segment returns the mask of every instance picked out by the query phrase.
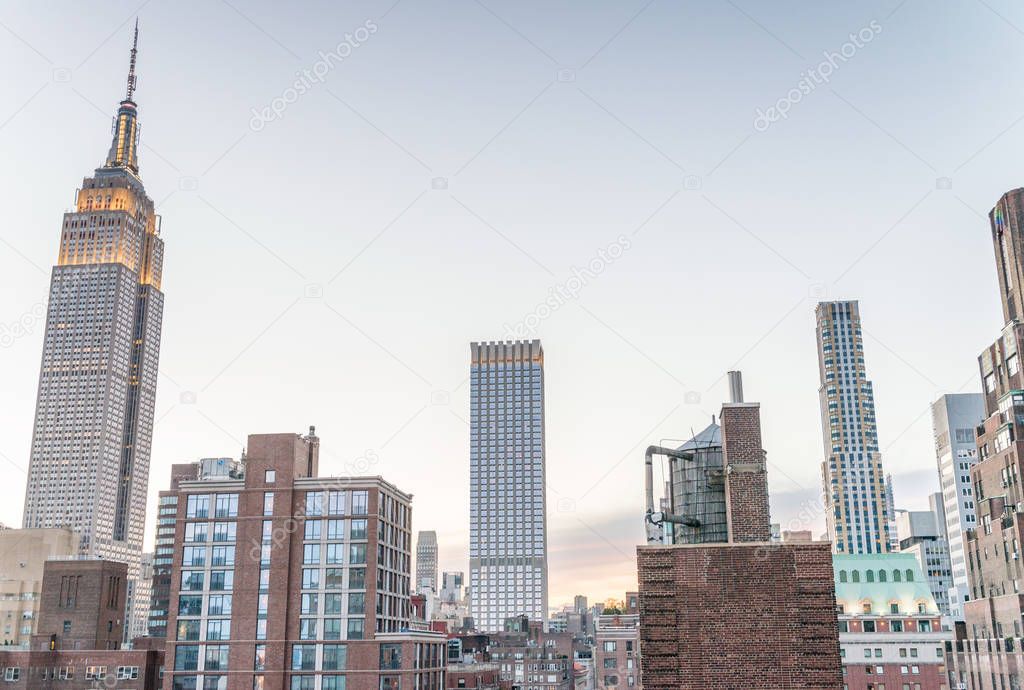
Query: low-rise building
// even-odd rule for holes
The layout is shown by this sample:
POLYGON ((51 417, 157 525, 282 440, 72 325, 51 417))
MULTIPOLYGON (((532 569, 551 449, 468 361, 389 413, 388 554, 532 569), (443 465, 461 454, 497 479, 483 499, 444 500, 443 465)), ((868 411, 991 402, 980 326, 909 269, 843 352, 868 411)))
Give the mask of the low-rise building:
POLYGON ((0 528, 0 634, 0 644, 28 648, 32 636, 36 631, 45 562, 50 559, 69 556, 77 552, 77 540, 71 530, 59 528, 15 529, 0 528))
POLYGON ((135 649, 121 649, 121 641, 124 633, 127 590, 127 564, 87 557, 46 561, 42 580, 37 633, 32 636, 30 648, 0 647, 0 683, 5 690, 34 690, 42 688, 58 688, 62 690, 89 690, 99 687, 112 687, 135 690, 156 690, 160 687, 164 661, 163 651, 158 646, 135 649))
MULTIPOLYGON (((639 613, 616 615, 602 615, 597 618, 594 648, 595 687, 600 688, 638 688, 642 686, 640 679, 640 638, 639 613)), ((630 598, 627 594, 627 609, 630 598)))
POLYGON ((953 639, 952 631, 943 629, 941 613, 935 601, 929 584, 916 558, 910 553, 839 555, 833 555, 844 690, 880 690, 884 688, 918 690, 950 690, 945 655, 946 644, 953 639))

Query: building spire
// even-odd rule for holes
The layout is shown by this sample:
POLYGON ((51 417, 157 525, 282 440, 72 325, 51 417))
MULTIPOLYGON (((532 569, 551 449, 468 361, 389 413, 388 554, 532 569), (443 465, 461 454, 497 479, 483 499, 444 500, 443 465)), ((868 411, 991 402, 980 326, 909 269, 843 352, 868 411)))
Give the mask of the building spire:
POLYGON ((134 92, 136 87, 136 75, 135 71, 136 65, 138 38, 138 18, 136 18, 134 33, 133 45, 130 54, 130 65, 127 80, 126 101, 133 101, 134 92))
POLYGON ((136 19, 133 43, 130 55, 130 62, 125 99, 121 101, 114 122, 112 143, 106 160, 105 167, 125 168, 138 175, 138 166, 137 151, 139 126, 137 116, 137 106, 134 100, 134 93, 136 86, 136 65, 138 38, 138 19, 136 19))

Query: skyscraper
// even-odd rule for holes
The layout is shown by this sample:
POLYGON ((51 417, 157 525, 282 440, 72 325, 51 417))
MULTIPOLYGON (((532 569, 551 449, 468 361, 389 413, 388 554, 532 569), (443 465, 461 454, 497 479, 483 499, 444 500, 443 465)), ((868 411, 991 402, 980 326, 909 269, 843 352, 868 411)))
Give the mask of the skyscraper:
POLYGON ((148 600, 135 602, 131 583, 139 578, 144 525, 163 304, 161 288, 163 245, 152 200, 146 195, 139 173, 135 63, 138 32, 136 28, 125 95, 114 119, 112 142, 105 163, 81 183, 75 210, 64 214, 58 260, 52 271, 23 520, 26 528, 69 527, 76 533, 78 552, 128 563, 130 608, 148 609, 148 600))
POLYGON ((819 393, 825 460, 822 464, 824 502, 828 532, 835 553, 881 553, 891 551, 891 541, 886 486, 878 444, 872 383, 866 378, 859 304, 855 301, 819 302, 816 313, 820 382, 819 393))
POLYGON ((984 397, 979 393, 944 395, 932 404, 932 415, 936 454, 945 518, 943 528, 949 547, 953 584, 949 597, 951 615, 962 620, 962 605, 969 595, 969 588, 963 532, 977 527, 976 511, 970 473, 970 469, 977 461, 976 428, 984 419, 984 397))
POLYGON ((546 620, 548 607, 547 591, 544 394, 544 358, 540 340, 499 343, 471 343, 470 460, 470 586, 472 591, 471 614, 480 632, 501 631, 506 618, 523 614, 534 620, 546 620))
POLYGON ((432 592, 437 593, 438 589, 437 585, 438 573, 437 565, 438 553, 436 531, 419 531, 417 535, 416 550, 416 577, 413 588, 418 591, 425 586, 432 592))

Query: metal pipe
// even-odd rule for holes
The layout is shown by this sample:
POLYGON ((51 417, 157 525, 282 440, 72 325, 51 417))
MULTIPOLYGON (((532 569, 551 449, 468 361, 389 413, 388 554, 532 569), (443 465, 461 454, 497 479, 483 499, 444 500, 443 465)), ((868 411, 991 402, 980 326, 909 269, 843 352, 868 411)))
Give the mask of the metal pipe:
POLYGON ((739 371, 734 370, 727 373, 729 382, 730 398, 730 402, 735 403, 743 403, 742 373, 739 371))
POLYGON ((693 453, 688 451, 684 451, 652 445, 647 448, 645 455, 645 482, 646 511, 649 515, 654 512, 653 469, 653 456, 655 454, 684 459, 694 459, 693 453))

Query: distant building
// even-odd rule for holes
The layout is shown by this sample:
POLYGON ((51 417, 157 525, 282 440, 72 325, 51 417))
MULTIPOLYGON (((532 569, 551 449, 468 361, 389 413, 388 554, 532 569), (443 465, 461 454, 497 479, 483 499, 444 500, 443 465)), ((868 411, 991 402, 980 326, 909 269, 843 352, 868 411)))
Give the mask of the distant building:
POLYGON ((849 690, 867 690, 911 688, 923 690, 949 690, 949 680, 946 672, 945 647, 953 638, 953 633, 942 628, 942 615, 931 594, 931 590, 916 559, 911 554, 835 554, 833 561, 840 640, 844 668, 843 687, 849 690))
POLYGON ((107 687, 128 688, 135 690, 159 690, 164 663, 163 651, 159 648, 121 649, 127 591, 128 569, 125 563, 84 557, 49 561, 45 564, 37 633, 33 636, 29 650, 0 647, 0 666, 4 688, 12 690, 33 690, 47 688, 66 690, 88 690, 107 687))
POLYGON ((0 529, 0 624, 2 628, 1 644, 28 647, 32 636, 37 631, 45 561, 67 557, 77 553, 77 539, 71 529, 51 528, 36 529, 0 529))
MULTIPOLYGON (((950 616, 949 592, 953 585, 949 549, 942 530, 943 518, 932 511, 903 511, 897 515, 897 533, 899 541, 899 552, 911 554, 916 558, 922 571, 925 575, 935 601, 941 613, 950 616)), ((933 503, 940 511, 942 508, 941 494, 936 494, 932 497, 933 503)))
POLYGON ((545 458, 544 353, 539 340, 471 344, 470 379, 470 560, 471 614, 478 629, 484 632, 500 631, 506 618, 522 614, 536 621, 548 617, 545 458))
POLYGON ((596 687, 604 689, 639 688, 643 686, 640 680, 640 626, 638 613, 617 615, 602 615, 597 618, 595 627, 594 662, 596 687))
POLYGON ((417 591, 425 589, 433 593, 438 593, 438 547, 436 531, 420 531, 417 536, 416 551, 416 574, 415 587, 417 591))
POLYGON ((129 642, 137 637, 142 637, 149 634, 149 621, 151 612, 154 556, 152 552, 141 554, 140 567, 140 575, 137 581, 131 583, 130 595, 137 601, 129 606, 131 613, 126 632, 125 642, 129 642))
POLYGON ((860 310, 857 301, 820 302, 815 311, 820 377, 819 398, 826 460, 822 464, 824 502, 829 536, 835 553, 874 553, 891 551, 891 544, 889 495, 879 450, 873 388, 866 375, 860 310))
POLYGON ((949 547, 953 586, 948 596, 950 613, 956 620, 963 620, 963 604, 969 597, 967 557, 964 547, 963 533, 977 526, 976 510, 970 471, 977 461, 976 429, 984 420, 984 397, 979 393, 945 394, 932 404, 932 418, 938 471, 942 494, 945 519, 942 526, 949 547))

